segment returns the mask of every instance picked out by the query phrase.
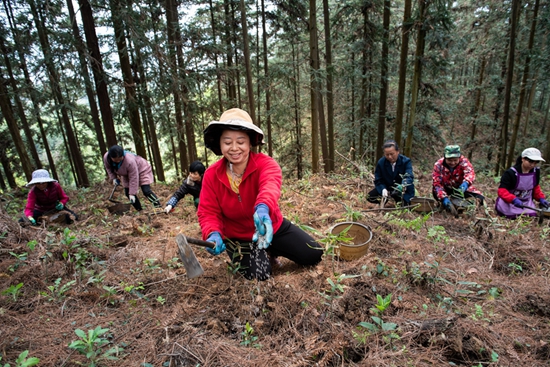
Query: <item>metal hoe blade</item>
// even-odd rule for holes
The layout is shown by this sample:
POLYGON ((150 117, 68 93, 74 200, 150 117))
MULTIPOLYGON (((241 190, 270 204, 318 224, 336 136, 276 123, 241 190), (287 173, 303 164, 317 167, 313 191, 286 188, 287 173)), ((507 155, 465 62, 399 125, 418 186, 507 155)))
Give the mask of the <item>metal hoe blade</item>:
POLYGON ((180 258, 181 259, 186 270, 188 279, 194 278, 201 275, 205 272, 202 267, 195 256, 195 255, 185 236, 181 233, 176 236, 176 242, 178 246, 180 258))

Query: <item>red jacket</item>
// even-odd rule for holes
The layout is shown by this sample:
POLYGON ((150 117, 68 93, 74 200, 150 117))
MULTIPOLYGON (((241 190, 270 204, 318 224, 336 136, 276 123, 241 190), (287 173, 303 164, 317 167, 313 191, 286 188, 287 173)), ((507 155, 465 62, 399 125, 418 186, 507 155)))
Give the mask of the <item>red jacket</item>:
POLYGON ((24 213, 26 217, 33 216, 34 209, 41 212, 46 212, 54 209, 57 202, 58 201, 64 205, 69 201, 69 197, 65 193, 59 183, 55 182, 50 182, 45 190, 40 190, 35 186, 29 191, 26 205, 24 213))
POLYGON ((445 162, 445 158, 440 158, 434 165, 432 174, 433 184, 433 191, 439 200, 442 200, 446 197, 453 194, 454 189, 457 189, 463 182, 467 182, 469 186, 466 191, 475 194, 481 194, 481 192, 475 188, 473 184, 475 180, 475 172, 473 166, 467 158, 462 155, 461 156, 457 165, 452 172, 449 167, 445 162))
POLYGON ((200 195, 200 203, 197 213, 202 232, 203 239, 207 238, 209 234, 215 231, 220 232, 223 238, 237 239, 243 241, 251 241, 255 228, 253 217, 256 205, 262 203, 268 206, 274 232, 275 234, 280 227, 283 219, 278 203, 282 181, 282 172, 280 167, 274 159, 262 153, 250 152, 249 160, 237 194, 231 189, 226 170, 228 162, 225 158, 219 160, 206 170, 203 179, 202 189, 200 195))

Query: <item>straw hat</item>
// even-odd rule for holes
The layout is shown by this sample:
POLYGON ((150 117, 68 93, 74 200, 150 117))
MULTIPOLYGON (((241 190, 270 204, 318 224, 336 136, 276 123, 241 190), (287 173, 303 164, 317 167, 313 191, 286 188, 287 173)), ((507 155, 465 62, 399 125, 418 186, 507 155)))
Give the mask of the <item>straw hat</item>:
POLYGON ((250 138, 251 145, 256 146, 264 144, 264 135, 262 130, 254 124, 249 114, 243 110, 238 108, 234 108, 224 112, 218 121, 211 121, 204 131, 204 136, 205 146, 213 151, 217 155, 222 155, 219 141, 222 133, 226 129, 246 131, 250 138))

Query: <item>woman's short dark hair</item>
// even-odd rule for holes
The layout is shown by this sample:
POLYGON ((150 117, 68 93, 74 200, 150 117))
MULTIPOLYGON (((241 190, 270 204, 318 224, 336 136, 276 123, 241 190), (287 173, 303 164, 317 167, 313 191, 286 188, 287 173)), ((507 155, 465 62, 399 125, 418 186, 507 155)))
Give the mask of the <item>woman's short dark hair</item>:
POLYGON ((109 148, 108 152, 108 156, 111 158, 118 158, 124 156, 124 150, 121 146, 117 145, 113 145, 113 146, 109 148))
POLYGON ((205 166, 199 161, 195 161, 191 163, 189 167, 189 172, 198 172, 201 176, 204 174, 205 170, 205 166))
POLYGON ((394 147, 396 151, 399 151, 399 148, 397 142, 394 140, 388 140, 386 141, 385 141, 382 147, 383 150, 389 148, 394 147))

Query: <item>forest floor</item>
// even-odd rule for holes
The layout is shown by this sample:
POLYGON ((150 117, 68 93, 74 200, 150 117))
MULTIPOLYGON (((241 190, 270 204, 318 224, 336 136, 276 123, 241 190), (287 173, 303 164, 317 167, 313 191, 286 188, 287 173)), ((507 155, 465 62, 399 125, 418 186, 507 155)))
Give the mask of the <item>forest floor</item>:
MULTIPOLYGON (((149 206, 145 211, 114 215, 107 210, 111 186, 106 183, 87 189, 69 191, 70 206, 81 218, 70 226, 20 227, 17 221, 26 199, 24 191, 2 196, 0 219, 0 365, 20 366, 15 361, 22 352, 40 359, 39 366, 123 366, 550 366, 550 351, 550 220, 522 219, 511 221, 496 217, 493 210, 497 187, 492 177, 479 178, 478 186, 487 197, 488 212, 481 207, 464 212, 457 218, 443 211, 426 214, 404 210, 382 210, 364 200, 373 180, 341 175, 318 175, 301 181, 285 179, 280 204, 285 218, 316 231, 310 234, 326 244, 326 254, 319 266, 302 268, 285 259, 267 282, 249 281, 234 273, 226 254, 214 257, 198 246, 193 249, 205 272, 201 277, 188 279, 178 256, 175 237, 179 232, 194 238, 202 238, 191 198, 185 197, 171 214, 155 214, 149 206), (328 231, 335 223, 351 220, 368 225, 373 234, 368 253, 357 260, 341 261, 329 254, 335 248, 328 231)), ((154 192, 166 202, 178 185, 153 184, 154 192)), ((430 196, 431 176, 419 175, 421 196, 430 196)), ((550 194, 548 178, 543 189, 550 194)))

